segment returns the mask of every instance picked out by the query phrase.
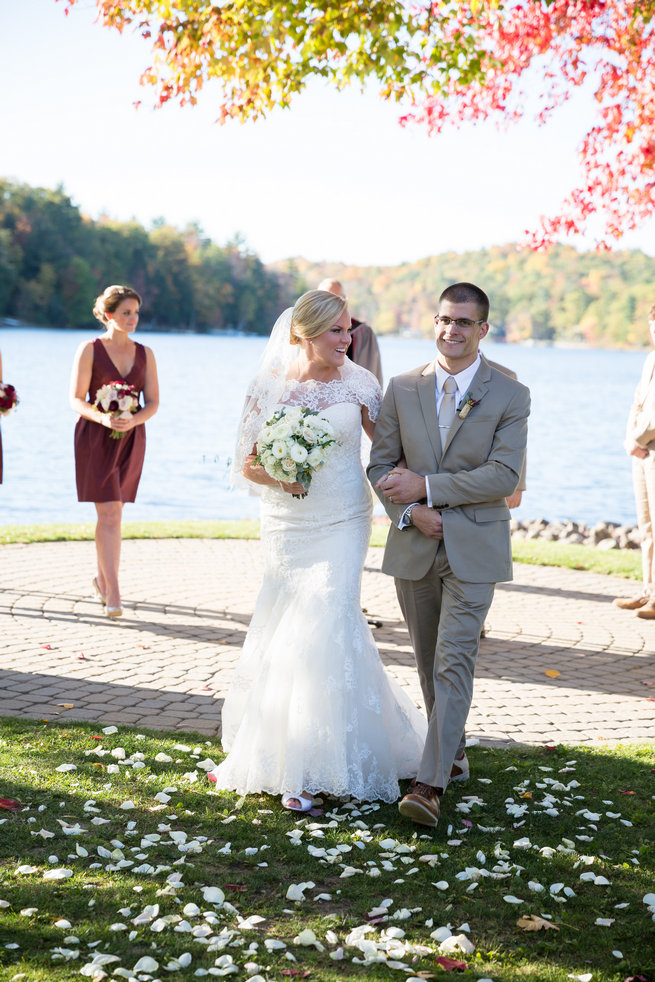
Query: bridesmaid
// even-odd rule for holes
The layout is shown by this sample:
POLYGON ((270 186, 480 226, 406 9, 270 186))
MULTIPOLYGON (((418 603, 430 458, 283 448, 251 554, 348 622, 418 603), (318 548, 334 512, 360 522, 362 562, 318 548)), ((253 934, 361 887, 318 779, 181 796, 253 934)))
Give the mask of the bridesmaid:
POLYGON ((97 513, 96 534, 97 574, 93 579, 93 588, 106 608, 106 617, 117 618, 123 614, 118 578, 121 543, 122 504, 135 501, 145 453, 145 423, 158 409, 159 395, 156 365, 153 351, 130 338, 138 323, 141 297, 128 286, 112 285, 96 301, 93 314, 106 327, 106 333, 93 341, 81 344, 76 354, 71 379, 70 404, 80 417, 75 428, 75 458, 78 501, 94 501, 97 513), (116 418, 95 408, 96 393, 101 386, 116 381, 128 382, 144 395, 144 405, 127 419, 116 418), (110 429, 124 434, 120 439, 112 438, 110 429))
MULTIPOLYGON (((2 484, 3 474, 3 464, 2 443, 1 430, 0 433, 0 484, 2 484)), ((0 382, 2 382, 2 358, 0 352, 0 382)))

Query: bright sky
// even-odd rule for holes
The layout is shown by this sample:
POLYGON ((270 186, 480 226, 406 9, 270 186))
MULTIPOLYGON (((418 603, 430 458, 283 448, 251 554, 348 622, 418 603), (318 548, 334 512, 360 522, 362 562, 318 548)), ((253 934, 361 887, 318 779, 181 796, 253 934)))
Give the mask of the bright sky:
MULTIPOLYGON (((396 264, 447 251, 463 251, 516 241, 539 214, 553 210, 576 177, 575 147, 582 134, 577 121, 587 113, 584 100, 564 108, 545 129, 526 123, 502 133, 488 124, 429 138, 419 129, 398 126, 398 108, 370 94, 332 92, 317 83, 288 109, 257 123, 216 125, 210 86, 198 107, 153 109, 154 91, 137 85, 140 73, 149 63, 149 45, 139 38, 94 25, 95 2, 81 0, 68 17, 56 0, 4 0, 0 14, 0 176, 48 188, 61 184, 77 206, 94 219, 103 213, 119 220, 136 219, 147 226, 158 216, 179 227, 195 220, 220 245, 239 232, 265 262, 292 256, 357 264, 396 264)), ((622 245, 655 254, 655 221, 624 238, 622 245)))

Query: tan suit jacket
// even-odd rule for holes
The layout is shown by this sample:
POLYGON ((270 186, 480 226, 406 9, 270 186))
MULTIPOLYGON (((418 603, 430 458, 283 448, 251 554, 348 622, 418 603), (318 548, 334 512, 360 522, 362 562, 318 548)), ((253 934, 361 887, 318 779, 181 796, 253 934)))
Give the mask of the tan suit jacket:
POLYGON ((650 451, 655 450, 655 352, 651 352, 645 361, 639 382, 635 392, 629 414, 626 431, 626 448, 635 444, 650 451))
MULTIPOLYGON (((409 470, 428 477, 432 503, 442 513, 445 550, 451 570, 459 580, 474 583, 493 583, 513 578, 509 524, 510 514, 504 499, 516 489, 525 458, 530 397, 525 386, 492 367, 481 354, 481 363, 468 392, 477 403, 463 420, 457 413, 442 451, 440 442, 436 406, 434 362, 391 379, 376 425, 368 473, 373 485, 404 456, 409 470)), ((433 565, 439 544, 411 526, 401 531, 397 527, 406 506, 394 504, 377 492, 392 522, 384 555, 383 571, 400 579, 419 580, 433 565)))
MULTIPOLYGON (((518 484, 516 490, 522 492, 526 490, 527 484, 527 453, 526 455, 518 484)), ((517 379, 516 373, 512 370, 503 365, 487 359, 487 362, 491 368, 495 368, 512 378, 517 379)))

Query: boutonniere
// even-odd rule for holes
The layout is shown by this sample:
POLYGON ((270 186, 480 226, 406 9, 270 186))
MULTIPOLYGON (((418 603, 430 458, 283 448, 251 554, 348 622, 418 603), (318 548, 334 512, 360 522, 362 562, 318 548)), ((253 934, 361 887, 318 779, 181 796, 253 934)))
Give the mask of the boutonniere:
POLYGON ((473 408, 478 405, 480 401, 473 398, 469 393, 465 398, 459 409, 458 414, 459 418, 463 420, 467 417, 471 410, 473 408))

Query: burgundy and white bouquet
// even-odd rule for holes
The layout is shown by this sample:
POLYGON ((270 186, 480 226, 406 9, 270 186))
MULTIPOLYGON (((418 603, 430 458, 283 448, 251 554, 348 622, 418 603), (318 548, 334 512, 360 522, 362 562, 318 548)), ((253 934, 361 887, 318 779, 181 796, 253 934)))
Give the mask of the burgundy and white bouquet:
POLYGON ((329 421, 317 412, 301 407, 283 407, 275 412, 273 416, 263 427, 257 441, 257 453, 255 460, 275 480, 287 483, 300 482, 307 495, 313 475, 325 462, 335 441, 334 431, 329 421))
MULTIPOLYGON (((94 406, 104 413, 109 414, 116 418, 127 419, 139 409, 139 392, 134 386, 122 381, 113 381, 97 389, 94 406)), ((120 439, 128 434, 124 431, 118 431, 111 429, 110 436, 114 439, 120 439)))
POLYGON ((0 415, 7 415, 14 407, 18 405, 19 400, 14 386, 7 383, 0 382, 0 415))

